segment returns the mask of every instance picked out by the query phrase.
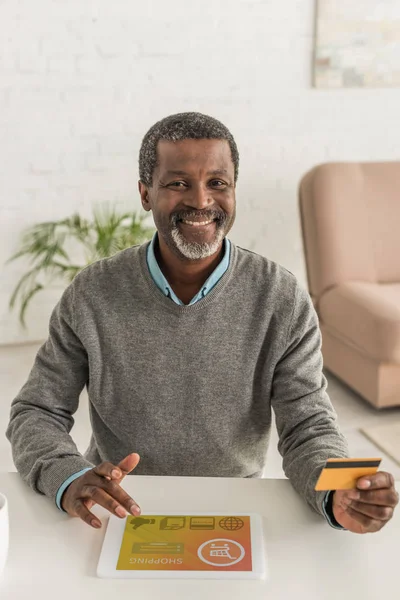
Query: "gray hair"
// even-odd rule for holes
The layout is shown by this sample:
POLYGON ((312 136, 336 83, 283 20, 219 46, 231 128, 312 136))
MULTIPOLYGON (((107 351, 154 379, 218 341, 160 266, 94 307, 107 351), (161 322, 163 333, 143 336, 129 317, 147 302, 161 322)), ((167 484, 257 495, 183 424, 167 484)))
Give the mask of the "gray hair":
POLYGON ((159 140, 173 141, 179 141, 187 139, 218 139, 225 140, 229 143, 234 167, 234 177, 235 185, 238 177, 239 158, 239 154, 234 138, 226 126, 216 119, 207 115, 195 112, 187 112, 171 115, 155 123, 144 136, 139 153, 139 174, 141 182, 148 186, 152 185, 153 176, 154 170, 158 164, 157 151, 157 145, 159 140))

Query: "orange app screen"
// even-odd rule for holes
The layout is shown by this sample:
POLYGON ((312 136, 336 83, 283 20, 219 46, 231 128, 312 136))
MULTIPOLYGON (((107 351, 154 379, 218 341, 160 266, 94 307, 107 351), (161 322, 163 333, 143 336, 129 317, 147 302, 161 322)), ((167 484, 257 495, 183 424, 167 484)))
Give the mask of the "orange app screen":
POLYGON ((250 516, 189 516, 147 515, 138 517, 128 517, 124 532, 116 570, 231 571, 252 571, 250 516))

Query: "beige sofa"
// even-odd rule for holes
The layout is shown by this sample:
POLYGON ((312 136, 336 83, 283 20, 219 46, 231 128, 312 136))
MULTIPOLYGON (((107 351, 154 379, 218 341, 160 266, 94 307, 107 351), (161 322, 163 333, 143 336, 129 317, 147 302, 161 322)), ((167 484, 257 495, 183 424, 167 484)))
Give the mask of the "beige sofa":
POLYGON ((325 367, 345 382, 377 408, 400 405, 400 162, 376 163, 332 163, 319 165, 306 174, 301 181, 299 189, 299 203, 309 291, 319 317, 322 336, 322 349, 325 367))

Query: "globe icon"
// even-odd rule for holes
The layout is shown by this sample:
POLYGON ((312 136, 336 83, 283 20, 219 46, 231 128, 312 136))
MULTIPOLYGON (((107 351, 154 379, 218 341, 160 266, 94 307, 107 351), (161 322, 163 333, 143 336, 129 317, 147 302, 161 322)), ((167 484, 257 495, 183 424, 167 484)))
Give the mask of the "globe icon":
POLYGON ((229 531, 236 531, 240 529, 244 526, 244 524, 243 520, 237 517, 225 517, 219 521, 219 526, 223 529, 229 531))

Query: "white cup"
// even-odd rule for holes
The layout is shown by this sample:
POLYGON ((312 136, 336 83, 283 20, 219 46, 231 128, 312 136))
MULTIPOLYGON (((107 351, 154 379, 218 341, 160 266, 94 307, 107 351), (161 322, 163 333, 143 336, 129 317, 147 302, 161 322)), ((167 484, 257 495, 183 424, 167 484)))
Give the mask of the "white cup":
POLYGON ((0 578, 3 571, 6 561, 8 552, 9 540, 9 530, 8 509, 7 498, 0 493, 0 578))

